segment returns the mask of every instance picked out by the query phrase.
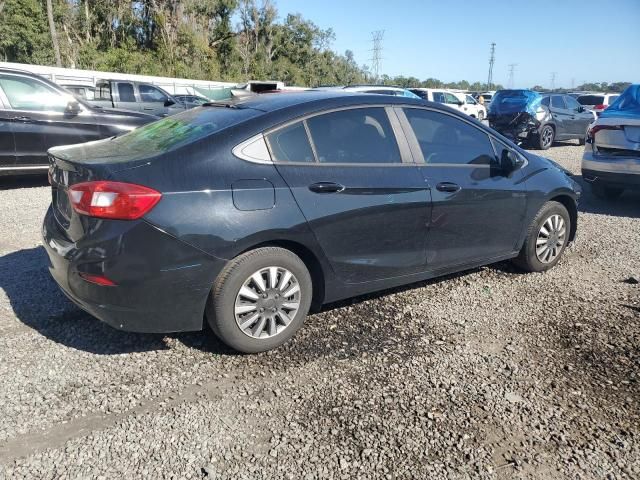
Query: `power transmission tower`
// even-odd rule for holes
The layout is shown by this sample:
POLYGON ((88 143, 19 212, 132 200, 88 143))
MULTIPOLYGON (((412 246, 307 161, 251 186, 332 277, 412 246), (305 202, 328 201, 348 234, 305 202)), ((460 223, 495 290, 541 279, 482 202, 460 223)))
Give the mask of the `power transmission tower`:
POLYGON ((571 82, 571 89, 573 90, 575 87, 575 78, 572 77, 571 82))
POLYGON ((555 89, 555 81, 557 72, 551 72, 551 80, 550 87, 551 91, 554 91, 555 89))
POLYGON ((384 35, 384 30, 380 30, 372 32, 372 40, 373 46, 372 50, 371 67, 374 78, 375 83, 378 83, 379 79, 379 75, 381 62, 382 58, 382 43, 384 35))
POLYGON ((509 88, 513 88, 514 86, 514 74, 515 68, 518 64, 513 63, 508 65, 509 67, 509 71, 508 84, 509 88))
POLYGON ((495 63, 495 49, 496 43, 492 41, 491 46, 489 64, 489 69, 487 86, 487 90, 491 90, 492 80, 494 61, 495 63))

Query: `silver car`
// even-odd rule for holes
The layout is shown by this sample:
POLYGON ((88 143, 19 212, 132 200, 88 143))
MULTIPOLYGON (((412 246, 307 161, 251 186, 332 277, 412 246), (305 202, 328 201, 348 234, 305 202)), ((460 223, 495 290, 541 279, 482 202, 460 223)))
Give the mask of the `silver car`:
POLYGON ((632 85, 623 93, 622 97, 595 122, 589 128, 581 166, 583 179, 590 184, 593 192, 597 197, 610 200, 617 198, 626 190, 634 189, 640 191, 640 85, 632 85))

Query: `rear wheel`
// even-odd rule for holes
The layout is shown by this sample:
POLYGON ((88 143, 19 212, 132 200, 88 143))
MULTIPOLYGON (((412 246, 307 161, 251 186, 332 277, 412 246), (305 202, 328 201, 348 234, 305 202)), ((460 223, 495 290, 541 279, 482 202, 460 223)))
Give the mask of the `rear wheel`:
POLYGON ((591 185, 591 189, 594 195, 599 198, 605 200, 615 200, 619 198, 622 194, 624 190, 622 188, 616 187, 607 186, 600 183, 596 183, 591 185))
POLYGON ((555 132, 552 126, 548 125, 545 125, 540 132, 538 136, 538 148, 542 150, 546 150, 550 148, 553 143, 555 135, 555 132))
POLYGON ((213 331, 224 343, 241 352, 250 353, 260 352, 276 348, 290 339, 302 325, 309 310, 312 298, 312 283, 310 275, 305 265, 300 258, 288 250, 275 247, 266 247, 254 250, 241 255, 230 261, 218 277, 212 291, 206 310, 206 317, 213 331))
POLYGON ((571 219, 565 206, 558 202, 550 201, 545 204, 536 216, 531 224, 523 246, 514 263, 525 271, 538 272, 548 270, 557 264, 568 242, 571 226, 571 219))

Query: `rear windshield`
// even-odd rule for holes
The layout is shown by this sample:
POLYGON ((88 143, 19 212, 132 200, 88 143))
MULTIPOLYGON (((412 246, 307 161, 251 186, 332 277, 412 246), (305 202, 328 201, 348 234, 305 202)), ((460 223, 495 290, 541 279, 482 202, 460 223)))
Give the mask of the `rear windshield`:
POLYGON ((528 90, 503 90, 496 93, 491 100, 489 108, 491 113, 498 114, 515 113, 525 111, 534 112, 540 104, 542 97, 536 92, 528 90))
MULTIPOLYGON (((198 107, 143 126, 123 135, 78 146, 83 149, 82 155, 84 163, 117 163, 148 158, 174 150, 263 113, 261 111, 249 108, 198 107)), ((65 159, 66 154, 72 156, 77 152, 68 152, 63 151, 54 154, 65 159)))
POLYGON ((577 101, 582 105, 600 105, 604 103, 604 96, 598 95, 583 95, 579 97, 578 96, 577 101))

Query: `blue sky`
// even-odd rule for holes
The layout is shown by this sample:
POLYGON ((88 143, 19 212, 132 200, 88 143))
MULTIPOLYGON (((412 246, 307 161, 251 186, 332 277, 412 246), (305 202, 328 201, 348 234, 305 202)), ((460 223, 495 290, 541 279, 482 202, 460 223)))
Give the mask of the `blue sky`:
POLYGON ((588 81, 606 82, 623 81, 640 82, 640 0, 483 0, 456 1, 410 0, 275 0, 281 18, 288 13, 299 13, 323 28, 333 28, 336 38, 331 48, 342 54, 347 48, 353 51, 358 64, 370 64, 371 31, 385 29, 381 69, 381 74, 415 76, 421 79, 432 77, 445 81, 469 80, 487 82, 490 42, 496 42, 496 59, 494 69, 494 82, 507 85, 510 64, 515 62, 514 87, 550 86, 552 72, 556 72, 555 87, 570 87, 588 81))

